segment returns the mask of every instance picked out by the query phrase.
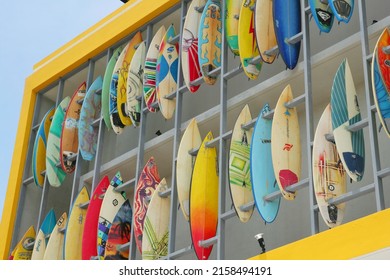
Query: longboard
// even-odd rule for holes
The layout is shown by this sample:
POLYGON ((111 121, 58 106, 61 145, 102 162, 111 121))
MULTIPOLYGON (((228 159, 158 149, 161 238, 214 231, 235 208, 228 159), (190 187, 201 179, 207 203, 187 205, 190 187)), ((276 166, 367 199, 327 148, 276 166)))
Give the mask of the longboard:
POLYGON ((46 168, 46 156, 47 140, 52 119, 55 111, 53 107, 46 113, 42 120, 38 129, 34 144, 33 150, 32 163, 32 170, 34 181, 37 186, 42 188, 44 183, 45 176, 41 174, 46 168))
POLYGON ((241 222, 245 223, 249 221, 253 213, 253 207, 245 211, 240 208, 253 201, 252 187, 250 175, 250 150, 253 132, 253 128, 246 130, 241 127, 252 120, 250 110, 247 104, 240 113, 236 121, 233 129, 229 153, 229 161, 228 168, 230 191, 234 208, 241 222))
POLYGON ((197 123, 194 117, 188 125, 181 139, 177 154, 176 171, 177 190, 180 207, 184 216, 187 221, 189 220, 189 195, 191 184, 191 179, 195 160, 195 156, 191 155, 189 151, 199 148, 202 142, 202 140, 197 123))
POLYGON ((145 165, 141 173, 135 190, 134 207, 134 221, 133 221, 135 241, 138 249, 142 255, 142 244, 144 224, 145 216, 149 205, 150 199, 155 190, 157 186, 161 180, 159 176, 157 166, 153 157, 151 157, 145 165))
POLYGON ((276 57, 277 53, 271 54, 266 54, 266 51, 270 50, 278 45, 277 44, 274 26, 273 13, 273 0, 257 0, 255 10, 255 25, 256 39, 260 55, 263 61, 264 62, 269 64, 273 63, 276 57))
POLYGON ((123 181, 120 172, 119 171, 112 179, 105 193, 103 201, 100 209, 98 222, 97 227, 97 255, 100 259, 104 259, 106 243, 107 242, 108 234, 113 222, 115 217, 123 203, 126 201, 126 196, 125 192, 121 191, 119 192, 114 190, 123 183, 123 181))
POLYGON ((323 113, 320 119, 314 136, 312 158, 313 186, 317 204, 323 219, 327 226, 331 228, 341 224, 344 216, 345 207, 345 203, 337 204, 330 204, 327 200, 336 198, 346 192, 346 174, 334 143, 326 139, 327 134, 332 135, 332 130, 331 111, 330 104, 328 104, 323 113))
POLYGON ((150 112, 155 112, 159 109, 152 106, 157 100, 156 91, 156 78, 157 56, 158 58, 160 44, 166 32, 165 26, 161 26, 156 33, 153 38, 150 44, 146 55, 145 62, 143 81, 143 93, 145 101, 147 107, 150 112))
POLYGON ((226 0, 225 3, 225 35, 227 43, 227 44, 234 55, 237 56, 241 53, 239 53, 238 38, 238 23, 241 6, 241 2, 236 0, 226 0))
POLYGON ((170 209, 171 201, 170 197, 161 197, 160 194, 168 189, 168 187, 165 178, 163 178, 158 185, 151 198, 149 206, 145 216, 144 225, 142 244, 142 260, 155 260, 167 256, 168 252, 169 228, 170 209))
POLYGON ((51 209, 47 214, 44 219, 40 228, 36 236, 33 250, 31 258, 33 260, 42 260, 44 256, 47 245, 50 235, 52 232, 56 224, 56 218, 55 214, 54 209, 51 209))
POLYGON ((335 143, 342 162, 345 169, 350 178, 355 181, 360 181, 364 175, 365 159, 364 137, 362 130, 352 132, 348 130, 348 126, 353 125, 361 120, 361 116, 355 87, 351 71, 347 60, 345 58, 340 65, 335 75, 331 92, 331 103, 332 125, 335 143))
POLYGON ((157 58, 156 77, 156 90, 157 98, 160 110, 165 119, 171 119, 174 113, 176 105, 176 98, 171 99, 165 98, 169 95, 177 91, 178 65, 178 44, 172 44, 168 42, 175 37, 176 33, 173 25, 170 25, 165 34, 160 44, 159 50, 159 54, 157 58))
POLYGON ((275 32, 280 54, 288 69, 295 69, 298 62, 299 55, 301 42, 300 41, 294 44, 287 43, 287 40, 301 32, 301 15, 300 0, 274 0, 273 5, 273 15, 275 32))
POLYGON ((67 226, 64 238, 64 247, 63 252, 65 260, 82 260, 82 237, 84 229, 85 219, 86 214, 87 210, 81 206, 89 201, 89 194, 87 188, 84 186, 80 191, 77 196, 75 200, 71 209, 67 226))
POLYGON ((271 151, 271 143, 272 119, 267 119, 263 117, 271 111, 269 105, 265 104, 260 113, 256 122, 252 136, 250 154, 250 170, 253 194, 256 207, 263 220, 267 223, 271 223, 276 219, 280 205, 280 197, 270 201, 265 200, 263 197, 279 190, 279 188, 275 176, 271 151))
POLYGON ((66 176, 66 173, 62 169, 60 165, 60 142, 62 130, 63 123, 65 115, 65 111, 68 106, 71 97, 65 97, 60 103, 56 109, 50 126, 48 138, 47 142, 46 157, 46 173, 49 184, 54 187, 59 187, 62 183, 66 176))
POLYGON ((136 47, 142 42, 142 36, 139 30, 132 38, 129 42, 126 48, 126 52, 124 54, 123 58, 119 67, 118 77, 117 92, 117 109, 120 119, 121 123, 125 126, 130 126, 132 123, 132 119, 128 114, 129 110, 128 105, 129 94, 128 89, 128 76, 132 59, 136 51, 136 47))
POLYGON ((329 4, 321 0, 309 0, 309 4, 310 6, 311 12, 316 23, 321 32, 329 33, 332 27, 334 19, 334 16, 331 8, 329 4))
POLYGON ((82 105, 79 101, 83 100, 86 94, 86 84, 84 81, 77 89, 74 93, 69 103, 64 119, 62 130, 60 145, 60 158, 62 169, 68 174, 73 172, 75 168, 76 160, 69 159, 78 153, 78 122, 80 117, 80 113, 82 105))
POLYGON ((141 120, 141 107, 143 88, 142 82, 145 62, 146 42, 144 41, 139 44, 130 63, 127 80, 127 114, 130 118, 134 126, 138 126, 141 120))
POLYGON ((110 183, 108 176, 104 176, 94 190, 89 203, 86 215, 82 243, 82 260, 89 260, 93 257, 97 257, 97 239, 98 229, 97 225, 99 220, 99 215, 103 200, 104 195, 110 183))
POLYGON ((247 77, 252 80, 257 79, 260 73, 262 65, 262 61, 260 61, 255 64, 251 63, 251 60, 256 57, 259 56, 259 52, 256 40, 254 10, 253 12, 252 8, 255 4, 255 0, 251 0, 247 1, 242 1, 242 5, 240 10, 238 28, 238 43, 239 47, 240 57, 241 64, 247 77))
POLYGON ((123 204, 122 204, 113 221, 107 236, 107 242, 106 242, 104 258, 106 260, 128 260, 129 256, 129 250, 125 250, 121 251, 119 247, 129 242, 130 240, 131 229, 132 217, 132 209, 130 203, 127 198, 123 204))
POLYGON ((272 161, 273 161, 275 177, 283 197, 288 200, 293 200, 297 193, 285 190, 289 186, 294 184, 299 181, 301 170, 301 154, 300 131, 297 111, 296 108, 289 108, 284 105, 293 99, 292 91, 290 85, 287 85, 284 89, 279 98, 275 108, 271 134, 272 143, 271 141, 272 161))
POLYGON ((112 129, 110 118, 109 103, 110 105, 110 93, 111 81, 115 65, 123 49, 123 46, 122 46, 115 49, 105 69, 105 70, 102 87, 102 105, 101 109, 103 118, 107 128, 112 129))
POLYGON ((221 66, 222 22, 221 8, 219 0, 208 0, 204 8, 200 21, 198 33, 199 40, 198 41, 198 46, 199 64, 201 68, 201 72, 205 83, 211 85, 215 84, 217 77, 215 74, 208 74, 215 69, 221 66))
POLYGON ((348 23, 350 20, 352 16, 354 7, 354 0, 328 0, 328 4, 329 4, 335 16, 338 21, 348 23))
POLYGON ((374 56, 378 51, 377 47, 374 52, 374 55, 372 62, 371 69, 372 80, 373 98, 377 109, 378 117, 388 137, 390 138, 390 92, 386 90, 386 87, 380 71, 380 67, 378 64, 377 56, 374 56))
POLYGON ((190 197, 190 228, 193 247, 196 255, 199 260, 207 260, 211 253, 213 246, 203 247, 198 242, 209 239, 216 235, 218 219, 218 187, 217 152, 215 147, 207 148, 206 143, 213 140, 213 136, 211 132, 209 132, 204 139, 200 147, 195 163, 191 182, 190 197))
POLYGON ((200 85, 194 86, 190 84, 196 80, 202 76, 199 63, 198 48, 198 31, 200 23, 201 15, 199 8, 203 7, 206 3, 206 0, 193 0, 190 5, 188 9, 185 21, 183 27, 182 37, 181 54, 181 60, 184 83, 185 83, 190 92, 194 93, 199 89, 200 85))
POLYGON ((63 258, 64 230, 66 228, 67 222, 67 214, 65 211, 61 216, 56 223, 54 228, 53 229, 49 239, 47 245, 43 259, 46 260, 62 260, 63 258))
POLYGON ((29 246, 29 245, 35 241, 36 232, 33 226, 30 226, 25 233, 13 250, 9 258, 11 260, 30 260, 32 254, 33 248, 29 246))
POLYGON ((78 133, 79 147, 81 155, 84 160, 91 161, 94 157, 96 153, 97 142, 98 132, 98 126, 94 126, 93 122, 99 118, 101 114, 101 100, 102 78, 100 75, 92 84, 87 91, 81 108, 79 121, 78 124, 78 133))

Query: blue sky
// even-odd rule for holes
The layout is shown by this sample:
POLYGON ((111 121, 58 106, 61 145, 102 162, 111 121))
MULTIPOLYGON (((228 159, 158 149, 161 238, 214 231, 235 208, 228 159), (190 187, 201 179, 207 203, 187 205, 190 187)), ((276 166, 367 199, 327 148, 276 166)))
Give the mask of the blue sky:
POLYGON ((3 1, 0 5, 0 81, 1 89, 0 132, 0 214, 1 217, 9 175, 16 134, 19 118, 24 87, 24 81, 32 72, 33 65, 38 62, 70 40, 124 4, 119 0, 75 0, 59 1, 37 0, 35 1, 3 1))

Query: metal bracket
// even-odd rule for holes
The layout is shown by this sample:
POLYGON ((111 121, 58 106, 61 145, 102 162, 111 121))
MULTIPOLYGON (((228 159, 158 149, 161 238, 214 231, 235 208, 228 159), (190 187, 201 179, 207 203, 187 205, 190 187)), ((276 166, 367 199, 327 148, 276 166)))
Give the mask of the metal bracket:
POLYGON ((174 100, 172 99, 176 98, 177 91, 173 91, 175 92, 169 94, 163 97, 165 98, 163 99, 174 100))
POLYGON ((257 117, 253 119, 247 123, 241 125, 241 127, 242 129, 247 131, 254 127, 258 118, 257 117))
POLYGON ((382 50, 385 54, 390 54, 390 44, 389 46, 383 47, 382 50))
POLYGON ((84 101, 84 98, 82 98, 78 100, 77 101, 76 103, 80 105, 82 105, 84 101))
POLYGON ((134 187, 135 183, 135 178, 134 178, 130 180, 125 182, 124 183, 120 185, 115 188, 114 189, 115 192, 121 192, 126 190, 127 189, 131 189, 129 188, 134 187))
POLYGON ((250 202, 240 206, 239 209, 244 212, 247 212, 254 208, 255 202, 253 201, 250 202))
POLYGON ((205 7, 205 5, 197 7, 194 8, 196 12, 197 11, 198 13, 202 13, 205 7))
POLYGON ((272 48, 268 50, 264 51, 264 54, 268 56, 270 56, 275 55, 279 53, 279 48, 277 44, 276 46, 275 46, 272 48))
POLYGON ((305 94, 303 94, 286 103, 285 106, 286 107, 289 109, 293 109, 294 108, 298 105, 305 102, 305 98, 306 98, 305 94))
POLYGON ((301 32, 285 40, 287 43, 293 45, 299 42, 303 39, 303 32, 301 32))
POLYGON ((173 189, 169 188, 164 191, 158 193, 159 197, 164 198, 166 198, 170 196, 172 192, 172 190, 173 189))
POLYGON ((198 245, 201 247, 206 248, 210 247, 212 245, 217 243, 218 239, 218 238, 219 237, 215 236, 211 238, 206 240, 199 241, 198 245))
POLYGON ((261 62, 262 61, 262 57, 259 55, 251 59, 248 63, 254 65, 255 65, 261 62))
POLYGON ((180 34, 177 35, 169 39, 168 42, 169 44, 174 45, 179 42, 180 38, 180 34))
MULTIPOLYGON (((307 178, 287 187, 286 190, 286 191, 293 192, 303 188, 309 185, 309 178, 307 178)), ((282 195, 279 189, 278 191, 276 191, 263 197, 264 200, 267 201, 272 201, 282 196, 282 195)))
POLYGON ((367 119, 363 119, 360 121, 347 127, 347 130, 351 132, 356 132, 368 126, 368 119, 366 118, 367 119))

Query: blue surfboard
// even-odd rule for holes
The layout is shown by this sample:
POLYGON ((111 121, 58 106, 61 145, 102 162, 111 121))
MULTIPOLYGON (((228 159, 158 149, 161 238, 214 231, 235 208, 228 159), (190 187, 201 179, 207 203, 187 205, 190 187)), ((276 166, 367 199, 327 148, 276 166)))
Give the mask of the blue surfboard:
POLYGON ((309 3, 312 14, 315 21, 317 25, 321 32, 329 33, 332 27, 334 19, 334 16, 332 11, 329 5, 322 0, 309 0, 309 3))
POLYGON ((274 27, 277 41, 281 56, 286 65, 290 69, 294 69, 298 62, 301 42, 300 41, 294 44, 288 43, 287 40, 297 34, 301 32, 301 19, 300 0, 274 0, 273 7, 273 13, 274 27))
POLYGON ((257 119, 252 137, 252 143, 250 157, 250 171, 253 195, 255 200, 256 207, 263 220, 267 223, 273 222, 277 216, 280 204, 280 197, 272 201, 267 201, 263 199, 263 197, 280 189, 276 181, 272 162, 271 147, 271 138, 272 120, 263 118, 264 115, 271 111, 268 104, 265 104, 257 119))
POLYGON ((354 0, 329 0, 328 2, 335 16, 338 21, 348 23, 351 19, 354 7, 354 0))

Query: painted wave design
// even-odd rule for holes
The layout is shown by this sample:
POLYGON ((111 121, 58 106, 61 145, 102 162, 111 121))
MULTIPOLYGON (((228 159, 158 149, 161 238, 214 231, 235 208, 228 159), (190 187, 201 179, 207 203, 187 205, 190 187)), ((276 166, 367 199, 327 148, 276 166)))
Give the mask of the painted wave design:
POLYGON ((337 72, 335 80, 333 85, 331 97, 331 101, 332 111, 331 110, 332 118, 332 124, 333 130, 344 124, 348 121, 347 101, 346 96, 344 93, 346 89, 345 80, 345 62, 344 61, 337 72))
POLYGON ((383 122, 382 120, 382 124, 386 129, 388 133, 390 130, 390 93, 387 92, 385 88, 379 68, 376 60, 375 60, 371 63, 374 63, 374 75, 375 89, 375 93, 374 98, 376 98, 378 106, 378 113, 382 116, 383 122))

